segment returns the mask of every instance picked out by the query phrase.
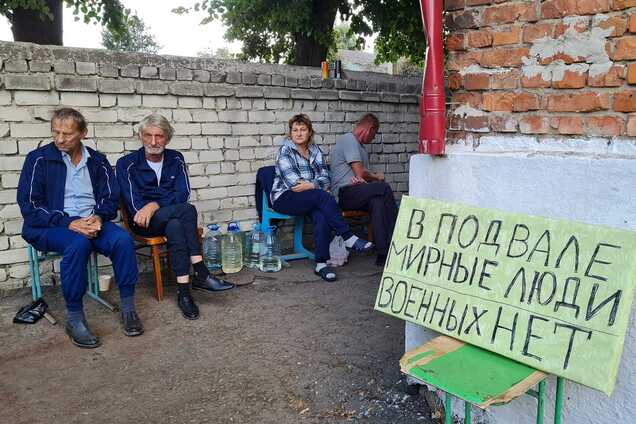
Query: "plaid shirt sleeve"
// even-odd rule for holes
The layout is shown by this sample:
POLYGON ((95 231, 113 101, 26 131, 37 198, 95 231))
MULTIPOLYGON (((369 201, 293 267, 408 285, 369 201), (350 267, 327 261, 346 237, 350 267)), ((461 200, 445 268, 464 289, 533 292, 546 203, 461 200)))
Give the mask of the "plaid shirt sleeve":
POLYGON ((302 177, 297 171, 295 166, 295 162, 293 156, 293 151, 289 148, 283 147, 280 152, 279 156, 278 156, 276 165, 278 169, 280 177, 282 178, 284 184, 288 189, 296 185, 302 177))
POLYGON ((327 191, 329 191, 330 185, 330 181, 329 172, 324 162, 324 158, 319 148, 315 163, 317 165, 318 169, 317 175, 313 182, 317 188, 327 191))

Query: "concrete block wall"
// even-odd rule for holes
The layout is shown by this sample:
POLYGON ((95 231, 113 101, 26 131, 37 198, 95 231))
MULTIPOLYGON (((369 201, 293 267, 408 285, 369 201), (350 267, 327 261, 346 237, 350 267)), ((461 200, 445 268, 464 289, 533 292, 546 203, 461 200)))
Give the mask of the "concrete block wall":
POLYGON ((380 134, 370 147, 372 168, 386 173, 387 179, 399 194, 408 191, 408 157, 417 150, 419 80, 368 73, 348 73, 343 80, 321 80, 319 69, 178 57, 117 53, 108 51, 0 42, 0 291, 24 286, 27 282, 28 270, 25 243, 20 236, 22 221, 15 199, 19 173, 26 154, 41 143, 50 140, 50 118, 53 110, 61 106, 72 106, 80 110, 89 122, 88 144, 105 153, 113 166, 118 158, 141 145, 135 135, 137 122, 151 112, 162 113, 173 123, 176 133, 169 147, 183 151, 189 167, 193 201, 200 213, 200 223, 239 220, 245 228, 256 220, 254 193, 255 173, 259 167, 272 164, 288 120, 294 113, 308 113, 315 125, 317 143, 327 155, 337 135, 349 130, 354 122, 366 111, 375 112, 381 120, 380 134))
POLYGON ((578 138, 600 138, 609 143, 618 143, 623 138, 636 136, 636 0, 526 0, 522 1, 490 0, 446 0, 447 22, 450 33, 447 42, 449 52, 447 64, 448 83, 452 93, 452 103, 448 121, 450 140, 468 140, 476 144, 483 137, 523 134, 537 142, 547 139, 578 138))

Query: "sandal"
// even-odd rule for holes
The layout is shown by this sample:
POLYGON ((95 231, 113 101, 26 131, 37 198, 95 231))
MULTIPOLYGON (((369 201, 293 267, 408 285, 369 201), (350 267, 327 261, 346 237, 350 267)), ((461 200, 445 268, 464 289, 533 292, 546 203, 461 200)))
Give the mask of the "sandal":
POLYGON ((335 271, 330 267, 327 266, 322 268, 321 267, 320 271, 314 271, 315 274, 320 276, 324 281, 328 282, 332 282, 336 281, 337 277, 335 271))
POLYGON ((352 247, 351 247, 347 249, 352 250, 358 252, 367 252, 373 249, 374 247, 373 243, 367 241, 360 238, 358 238, 352 247))

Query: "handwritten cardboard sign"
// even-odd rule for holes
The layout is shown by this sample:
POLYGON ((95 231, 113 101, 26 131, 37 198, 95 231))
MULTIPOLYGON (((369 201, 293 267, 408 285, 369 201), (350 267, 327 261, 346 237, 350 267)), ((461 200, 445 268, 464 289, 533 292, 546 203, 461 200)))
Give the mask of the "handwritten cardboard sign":
POLYGON ((505 212, 404 196, 402 202, 387 262, 377 295, 375 309, 423 326, 500 354, 544 371, 558 375, 610 394, 613 389, 630 314, 636 280, 636 233, 603 227, 505 212))

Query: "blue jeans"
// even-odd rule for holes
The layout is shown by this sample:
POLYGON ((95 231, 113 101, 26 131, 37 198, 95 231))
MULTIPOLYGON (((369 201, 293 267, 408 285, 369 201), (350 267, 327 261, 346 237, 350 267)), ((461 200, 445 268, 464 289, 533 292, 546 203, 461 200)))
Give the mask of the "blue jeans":
POLYGON ((329 246, 331 239, 331 230, 345 239, 347 239, 353 235, 349 226, 344 219, 341 211, 332 195, 324 190, 316 189, 313 189, 301 192, 294 192, 290 190, 283 192, 273 204, 273 209, 278 212, 295 216, 309 216, 314 226, 314 240, 316 248, 315 257, 316 262, 326 262, 330 257, 329 250, 329 246))

